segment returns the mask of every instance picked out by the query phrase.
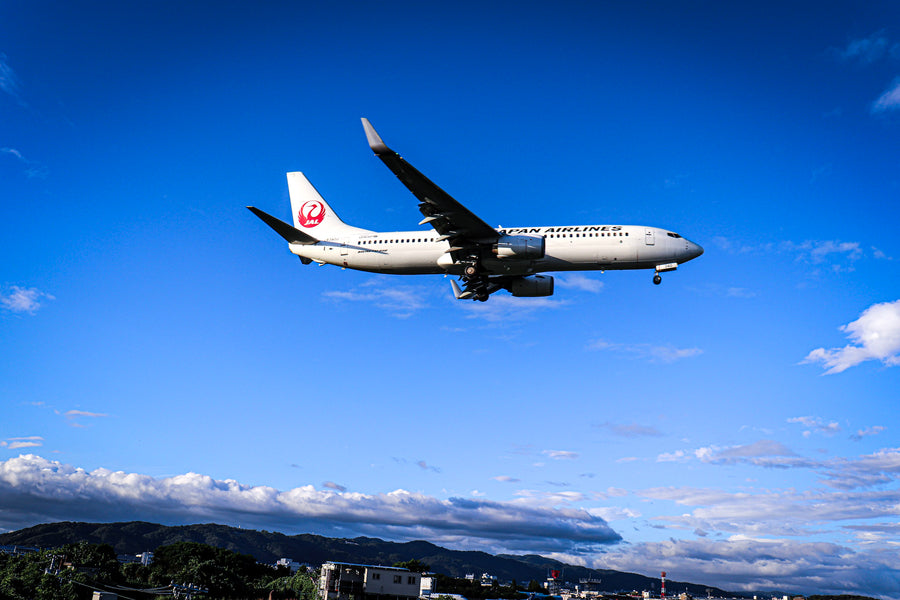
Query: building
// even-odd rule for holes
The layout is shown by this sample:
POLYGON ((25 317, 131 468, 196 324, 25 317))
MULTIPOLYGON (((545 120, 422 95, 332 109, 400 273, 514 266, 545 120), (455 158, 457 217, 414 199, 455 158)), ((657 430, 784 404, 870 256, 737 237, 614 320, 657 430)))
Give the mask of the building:
POLYGON ((434 590, 436 582, 436 575, 433 573, 422 573, 420 579, 420 597, 425 598, 430 597, 434 590))
POLYGON ((318 600, 352 600, 370 600, 414 600, 419 597, 421 588, 421 575, 403 568, 330 562, 322 564, 318 588, 318 600))
POLYGON ((276 566, 284 566, 289 568, 292 574, 297 573, 304 565, 300 563, 289 558, 281 558, 276 562, 276 566))

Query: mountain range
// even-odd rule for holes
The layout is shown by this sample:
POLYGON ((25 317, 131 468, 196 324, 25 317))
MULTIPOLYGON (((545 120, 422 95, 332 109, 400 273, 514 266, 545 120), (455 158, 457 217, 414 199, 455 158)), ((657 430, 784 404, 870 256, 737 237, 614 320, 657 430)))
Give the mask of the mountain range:
MULTIPOLYGON (((96 544, 110 544, 118 554, 135 554, 178 542, 197 542, 253 556, 258 562, 273 563, 282 557, 316 566, 329 561, 376 565, 388 565, 414 559, 429 565, 434 572, 460 578, 466 575, 487 573, 497 577, 501 582, 514 580, 523 586, 532 580, 545 581, 550 570, 560 570, 565 581, 575 584, 581 579, 599 579, 601 590, 611 592, 654 590, 659 591, 660 580, 642 575, 612 570, 597 570, 569 564, 537 555, 492 555, 485 552, 450 550, 425 541, 392 542, 370 537, 344 538, 330 538, 312 534, 287 535, 275 532, 251 530, 216 524, 202 524, 170 526, 138 521, 114 523, 61 522, 38 525, 0 535, 0 545, 51 548, 81 541, 96 544)), ((667 591, 671 597, 686 591, 693 596, 706 597, 709 593, 720 598, 738 595, 709 586, 667 579, 667 591)))

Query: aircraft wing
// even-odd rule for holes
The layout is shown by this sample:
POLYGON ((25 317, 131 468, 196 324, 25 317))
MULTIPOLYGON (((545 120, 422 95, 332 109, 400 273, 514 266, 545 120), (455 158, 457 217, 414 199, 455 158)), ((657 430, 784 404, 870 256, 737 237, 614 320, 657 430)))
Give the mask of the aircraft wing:
POLYGON ((457 201, 387 146, 366 118, 361 119, 371 149, 419 200, 419 210, 425 217, 419 225, 428 223, 445 239, 449 241, 452 248, 459 250, 476 245, 496 242, 499 237, 498 232, 457 201))

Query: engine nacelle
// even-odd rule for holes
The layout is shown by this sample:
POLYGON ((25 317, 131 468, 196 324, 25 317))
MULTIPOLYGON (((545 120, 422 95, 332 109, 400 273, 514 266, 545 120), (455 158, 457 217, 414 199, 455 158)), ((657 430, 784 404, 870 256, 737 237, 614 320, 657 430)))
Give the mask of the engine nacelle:
POLYGON ((554 291, 554 280, 553 276, 537 275, 514 278, 510 283, 507 288, 513 296, 520 297, 534 297, 551 296, 554 291))
POLYGON ((500 258, 537 259, 543 258, 545 254, 545 241, 544 237, 533 236, 506 235, 499 238, 498 242, 493 247, 493 253, 500 258))

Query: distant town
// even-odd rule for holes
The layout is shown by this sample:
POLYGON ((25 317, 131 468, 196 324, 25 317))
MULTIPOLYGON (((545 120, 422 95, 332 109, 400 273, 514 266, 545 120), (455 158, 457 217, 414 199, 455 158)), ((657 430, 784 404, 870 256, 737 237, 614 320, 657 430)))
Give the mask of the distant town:
MULTIPOLYGON (((736 593, 671 578, 671 574, 660 570, 657 577, 570 565, 536 555, 518 556, 449 550, 424 541, 399 543, 372 538, 328 538, 311 534, 288 535, 209 524, 166 526, 143 522, 100 524, 64 522, 40 525, 0 536, 0 600, 158 600, 164 598, 252 600, 675 600, 734 598, 761 600, 825 600, 828 596, 802 596, 782 592, 736 593)), ((831 596, 847 600, 863 596, 831 596)))
MULTIPOLYGON (((318 566, 298 562, 290 558, 280 558, 268 567, 282 579, 306 582, 297 589, 270 590, 267 598, 295 598, 299 600, 471 600, 475 598, 516 597, 526 600, 574 600, 635 599, 646 600, 665 599, 691 600, 695 597, 685 592, 666 594, 666 572, 661 572, 658 590, 634 590, 602 591, 602 579, 580 579, 576 582, 565 581, 561 570, 550 570, 543 581, 532 580, 524 588, 514 581, 500 581, 491 573, 468 574, 460 581, 428 571, 428 566, 414 560, 396 565, 370 565, 330 561, 318 566), (468 596, 458 592, 470 589, 468 596), (309 593, 311 586, 314 592, 311 598, 309 593)), ((98 582, 95 586, 82 582, 76 597, 94 600, 125 600, 140 595, 193 599, 236 597, 216 595, 201 583, 173 581, 169 585, 153 588, 103 589, 111 586, 98 582)), ((83 564, 69 556, 67 548, 46 550, 33 547, 0 546, 0 554, 13 558, 43 555, 48 561, 42 575, 72 580, 72 574, 99 576, 101 568, 93 564, 83 564)), ((116 561, 123 567, 133 565, 150 570, 154 563, 154 552, 146 551, 141 553, 116 555, 116 561)), ((802 596, 781 595, 762 598, 753 595, 753 600, 807 600, 802 596)), ((0 597, 27 598, 9 593, 0 586, 0 597)), ((0 561, 0 565, 9 566, 8 558, 0 561)), ((708 599, 720 597, 708 595, 708 599)))

